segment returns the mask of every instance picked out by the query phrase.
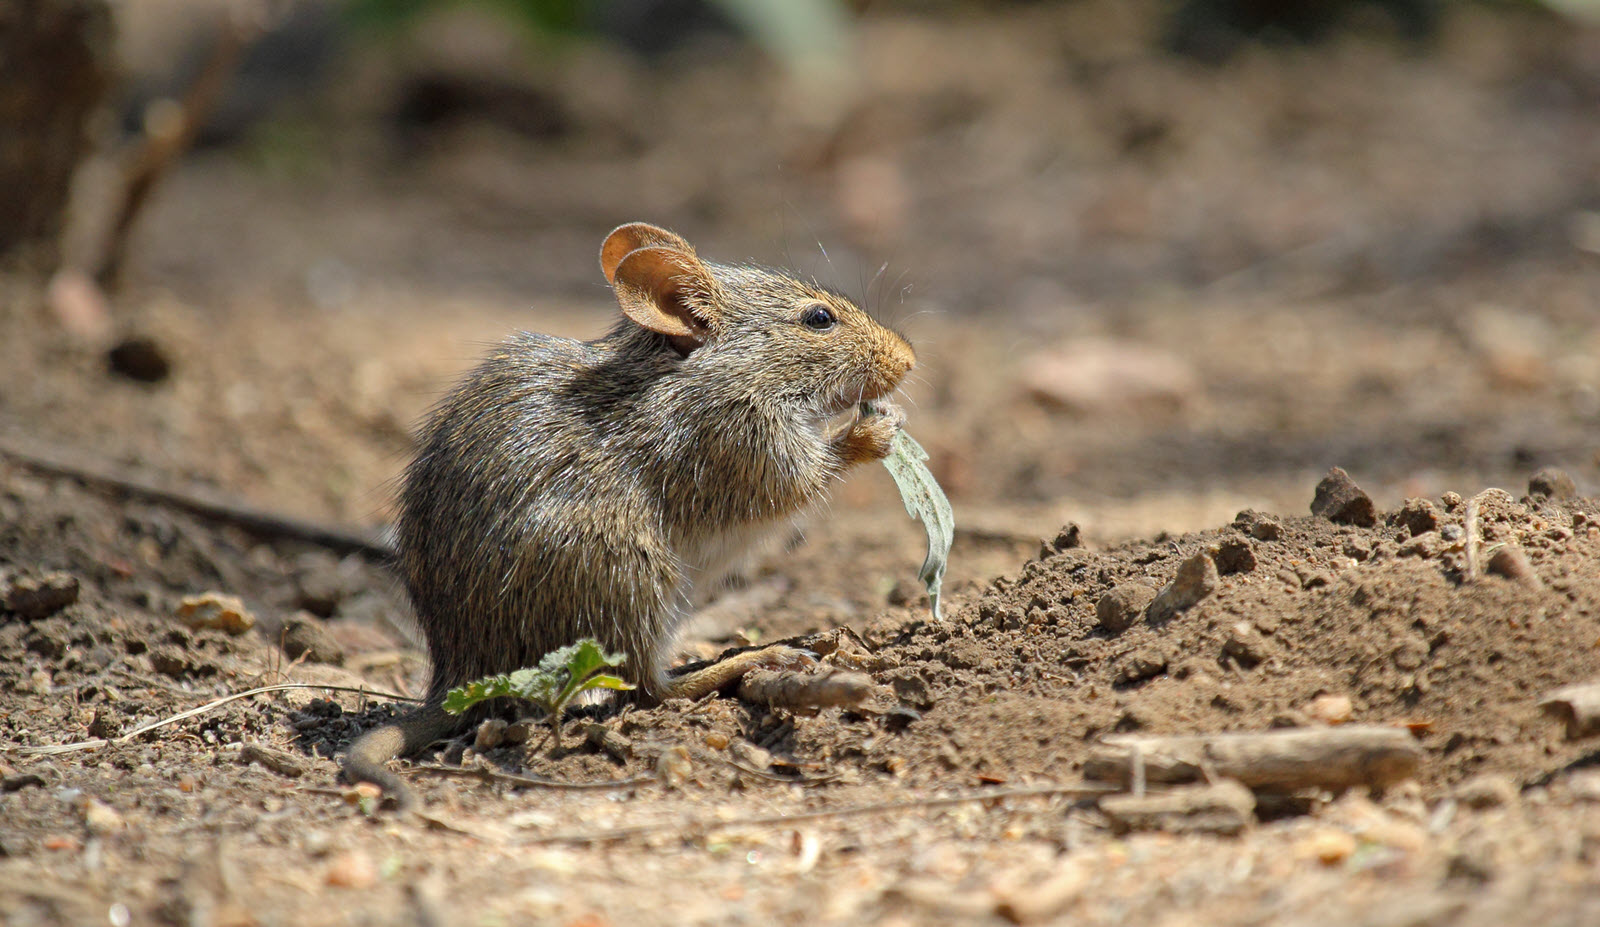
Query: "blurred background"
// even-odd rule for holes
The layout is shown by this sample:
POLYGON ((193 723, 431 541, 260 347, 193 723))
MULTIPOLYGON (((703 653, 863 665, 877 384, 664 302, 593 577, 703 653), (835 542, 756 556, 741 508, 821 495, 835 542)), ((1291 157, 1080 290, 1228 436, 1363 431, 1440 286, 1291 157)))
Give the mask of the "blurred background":
MULTIPOLYGON (((1218 525, 1246 506, 1302 513, 1320 473, 1343 465, 1387 507, 1406 497, 1524 482, 1539 465, 1562 465, 1588 493, 1600 488, 1600 38, 1589 4, 1426 0, 477 0, 14 0, 0 8, 0 299, 0 442, 15 451, 106 468, 180 490, 196 486, 288 515, 356 527, 382 524, 415 421, 484 347, 516 327, 593 338, 616 311, 595 259, 612 226, 639 219, 677 229, 709 259, 786 265, 841 289, 908 333, 920 351, 909 428, 928 448, 972 543, 1035 538, 1071 518, 1096 542, 1218 525)), ((899 514, 890 483, 875 472, 852 480, 835 510, 847 533, 899 514)))

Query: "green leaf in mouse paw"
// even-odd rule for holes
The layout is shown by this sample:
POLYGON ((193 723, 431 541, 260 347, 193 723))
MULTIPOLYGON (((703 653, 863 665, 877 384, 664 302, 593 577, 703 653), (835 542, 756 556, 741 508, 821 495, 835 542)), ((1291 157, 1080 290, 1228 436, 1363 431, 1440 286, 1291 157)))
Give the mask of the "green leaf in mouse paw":
POLYGON ((899 490, 908 513, 914 518, 923 522, 928 536, 928 552, 918 576, 926 586, 934 617, 940 617, 939 592, 953 540, 954 518, 949 501, 926 466, 928 456, 925 450, 903 430, 896 433, 891 443, 890 454, 884 459, 884 463, 899 490))

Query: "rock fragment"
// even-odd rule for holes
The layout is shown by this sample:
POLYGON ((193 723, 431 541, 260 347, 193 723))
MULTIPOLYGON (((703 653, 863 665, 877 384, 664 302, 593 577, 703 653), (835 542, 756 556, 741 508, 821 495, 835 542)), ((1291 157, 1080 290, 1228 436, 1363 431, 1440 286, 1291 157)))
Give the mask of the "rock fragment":
POLYGON ((1437 530, 1439 526, 1438 514, 1430 501, 1419 498, 1406 499, 1403 506, 1394 516, 1395 523, 1406 527, 1413 537, 1437 530))
POLYGON ((1206 553, 1202 552, 1189 557, 1180 564, 1176 577, 1156 595, 1148 607, 1145 618, 1152 623, 1159 623, 1169 620, 1208 597, 1218 588, 1220 581, 1217 566, 1206 553))
POLYGON ((1349 524, 1361 527, 1373 527, 1376 523, 1376 509, 1370 497, 1340 468, 1334 466, 1317 486, 1310 513, 1336 523, 1349 524))
POLYGON ((1247 509, 1238 513, 1232 523, 1233 527, 1244 531, 1257 540, 1272 541, 1280 539, 1282 535, 1282 525, 1272 517, 1252 509, 1247 509))
POLYGON ((243 744, 237 761, 242 764, 256 764, 280 775, 290 778, 299 778, 309 770, 309 763, 304 759, 293 754, 252 742, 243 744))
POLYGON ((1113 634, 1120 633, 1133 625, 1156 595, 1156 591, 1151 585, 1135 582, 1121 584, 1105 593, 1098 602, 1096 612, 1099 625, 1113 634))
POLYGON ((192 630, 210 629, 220 630, 237 637, 255 626, 255 618, 238 597, 215 592, 208 592, 183 598, 177 611, 177 618, 192 630))

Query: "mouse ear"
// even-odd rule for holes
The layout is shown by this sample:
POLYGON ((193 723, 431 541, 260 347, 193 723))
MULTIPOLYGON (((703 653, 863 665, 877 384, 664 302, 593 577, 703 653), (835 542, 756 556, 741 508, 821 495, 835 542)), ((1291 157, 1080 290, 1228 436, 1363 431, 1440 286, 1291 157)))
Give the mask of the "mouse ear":
POLYGON ((614 282, 617 267, 629 253, 644 247, 664 247, 681 251, 692 257, 695 253, 693 247, 685 240, 671 231, 644 222, 636 222, 622 225, 613 230, 604 241, 600 254, 600 263, 607 282, 614 282))
POLYGON ((613 288, 623 312, 633 321, 646 329, 677 338, 685 338, 696 344, 703 342, 718 318, 707 306, 714 285, 704 265, 694 256, 673 248, 654 246, 637 249, 626 254, 614 269, 613 288))

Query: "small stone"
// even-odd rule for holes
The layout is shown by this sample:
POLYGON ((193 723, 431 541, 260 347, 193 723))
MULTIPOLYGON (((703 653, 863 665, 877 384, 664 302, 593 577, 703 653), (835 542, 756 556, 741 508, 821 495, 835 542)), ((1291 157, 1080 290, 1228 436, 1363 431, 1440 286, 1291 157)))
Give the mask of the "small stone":
POLYGON ((729 746, 730 740, 729 736, 725 733, 720 731, 711 731, 706 733, 703 740, 707 747, 716 750, 724 750, 729 746))
POLYGON ((1416 557, 1420 559, 1433 559, 1441 553, 1444 545, 1441 536, 1432 530, 1415 536, 1407 540, 1399 546, 1398 557, 1416 557))
POLYGON ((359 890, 371 889, 378 882, 378 870, 368 855, 360 851, 349 851, 339 854, 330 860, 325 870, 324 881, 331 886, 359 890))
POLYGON ((282 638, 282 651, 292 660, 303 659, 308 662, 337 665, 342 665, 345 657, 342 647, 332 637, 320 619, 309 612, 299 612, 285 623, 282 638))
POLYGON ((1325 865, 1332 866, 1343 862, 1353 854, 1357 847, 1357 841, 1351 834, 1336 830, 1325 830, 1310 837, 1301 844, 1300 853, 1303 857, 1314 859, 1325 865))
POLYGON ((1146 613, 1146 619, 1152 623, 1159 623, 1169 620, 1208 597, 1218 588, 1220 581, 1217 566, 1207 554, 1202 552, 1189 557, 1180 564, 1177 574, 1173 581, 1160 591, 1151 602, 1146 613))
POLYGON ((1439 525, 1439 517, 1431 502, 1420 498, 1407 499, 1395 517, 1395 523, 1405 526, 1413 537, 1437 530, 1439 525))
POLYGON ((177 618, 192 630, 217 629, 234 636, 243 634, 254 626, 255 618, 238 597, 215 592, 208 592, 183 598, 177 611, 177 618))
POLYGON ((1519 790, 1515 782, 1507 776, 1487 773, 1471 777, 1458 785, 1454 791, 1454 796, 1458 802, 1472 808, 1480 809, 1515 804, 1519 795, 1519 790))
POLYGON ((509 726, 505 720, 491 718, 480 723, 475 733, 473 747, 479 754, 499 746, 504 740, 505 729, 509 726))
POLYGON ((256 764, 288 778, 299 778, 309 770, 309 764, 306 760, 284 751, 273 749, 257 743, 245 743, 241 748, 238 760, 241 764, 256 764))
POLYGON ((1222 648, 1223 657, 1232 658, 1242 669, 1251 669, 1265 661, 1270 654, 1270 645, 1260 632, 1249 622, 1240 622, 1231 627, 1222 648))
POLYGON ((1542 585, 1521 547, 1507 545, 1496 551, 1489 559, 1486 568, 1488 572, 1533 587, 1538 587, 1542 585))
POLYGON ((1367 539, 1360 537, 1353 537, 1346 540, 1343 546, 1343 551, 1345 555, 1358 562, 1362 562, 1368 559, 1372 552, 1372 547, 1367 539))
POLYGON ((1115 677, 1115 682, 1120 685, 1141 682, 1159 675, 1166 670, 1168 663, 1167 655, 1154 646, 1137 650, 1130 654, 1118 670, 1115 677))
POLYGON ((685 747, 679 745, 667 749, 658 756, 655 766, 655 770, 658 780, 662 786, 671 789, 680 787, 687 782, 693 772, 693 764, 689 753, 685 747))
POLYGON ((1246 532, 1255 539, 1265 541, 1276 541, 1282 537, 1282 525, 1272 517, 1252 509, 1247 509, 1238 513, 1233 521, 1232 526, 1246 532))
POLYGON ((1099 626, 1114 634, 1120 633, 1132 625, 1156 595, 1156 590, 1151 585, 1128 581, 1106 592, 1097 603, 1096 613, 1099 626))
POLYGON ((154 340, 144 337, 129 337, 107 351, 107 364, 111 372, 136 381, 146 383, 160 382, 170 375, 171 365, 165 353, 154 340))
POLYGON ((1452 491, 1447 491, 1440 496, 1440 502, 1447 512, 1452 512, 1463 504, 1464 500, 1460 494, 1452 491))
POLYGON ((1232 538, 1221 543, 1215 552, 1214 559, 1219 575, 1229 575, 1253 571, 1259 565, 1251 544, 1243 538, 1232 538))
POLYGON ((1453 544, 1462 540, 1465 534, 1463 527, 1455 524, 1448 524, 1440 528, 1440 536, 1442 540, 1448 543, 1453 544))
POLYGON ((1323 693, 1312 699, 1307 705, 1305 711, 1311 719, 1330 726, 1342 724, 1348 721, 1353 715, 1353 702, 1348 696, 1331 693, 1323 693))
POLYGON ((109 836, 123 831, 126 827, 125 821, 120 813, 110 806, 96 799, 90 798, 85 801, 82 809, 85 826, 90 835, 100 837, 109 836))
POLYGON ((1531 477, 1528 484, 1528 495, 1532 497, 1541 497, 1555 501, 1567 500, 1577 497, 1577 490, 1572 477, 1562 470, 1555 468, 1543 468, 1531 477))
POLYGON ((1316 487, 1315 496, 1310 508, 1312 515, 1325 518, 1336 523, 1355 525, 1361 527, 1373 527, 1376 523, 1376 509, 1371 499, 1341 468, 1333 467, 1316 487))
POLYGON ((527 742, 531 737, 533 729, 533 723, 525 719, 508 724, 503 734, 504 742, 511 744, 519 744, 527 742))
POLYGON ((26 620, 39 620, 50 616, 72 604, 78 600, 80 588, 76 576, 63 572, 52 572, 37 577, 25 576, 12 578, 4 587, 2 600, 5 609, 16 614, 26 620))
POLYGON ((741 739, 731 743, 730 752, 734 758, 750 768, 765 772, 771 769, 774 764, 774 758, 770 752, 746 740, 741 739))

